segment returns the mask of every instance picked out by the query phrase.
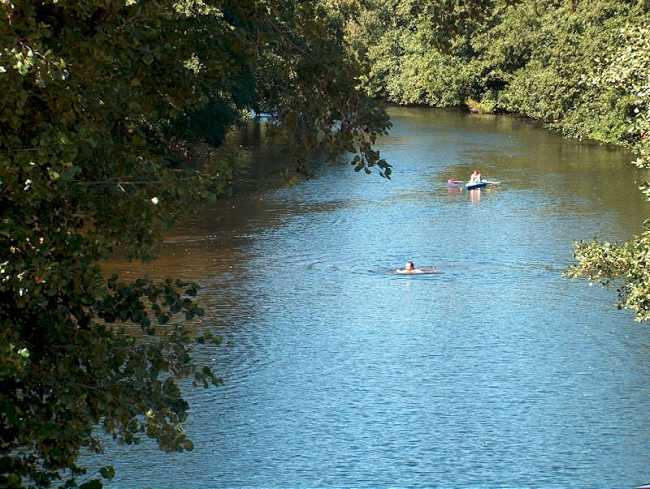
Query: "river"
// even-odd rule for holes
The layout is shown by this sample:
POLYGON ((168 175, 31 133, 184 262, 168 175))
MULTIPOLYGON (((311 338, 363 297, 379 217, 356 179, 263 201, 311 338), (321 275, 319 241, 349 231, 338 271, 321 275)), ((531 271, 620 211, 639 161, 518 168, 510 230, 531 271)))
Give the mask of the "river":
MULTIPOLYGON (((187 390, 192 412, 186 427, 196 446, 191 453, 163 454, 150 442, 135 447, 107 446, 105 461, 114 464, 119 474, 108 488, 201 489, 232 487, 302 488, 309 487, 555 487, 560 488, 631 487, 650 482, 649 428, 650 330, 616 307, 616 292, 561 277, 572 259, 572 241, 594 238, 622 240, 638 232, 650 209, 634 185, 643 175, 627 163, 631 156, 620 150, 568 140, 518 119, 424 109, 391 108, 394 129, 378 143, 383 155, 395 166, 392 181, 354 173, 348 164, 324 165, 313 178, 288 188, 271 184, 201 212, 167 238, 158 261, 145 265, 117 262, 112 265, 123 274, 182 277, 201 282, 205 326, 225 337, 225 345, 196 353, 224 378, 222 388, 187 390), (447 178, 467 179, 474 168, 502 183, 473 194, 447 189, 447 178), (442 274, 399 277, 389 273, 410 258, 419 266, 436 266, 442 274)), ((283 154, 275 148, 251 145, 257 168, 272 167, 283 154)))

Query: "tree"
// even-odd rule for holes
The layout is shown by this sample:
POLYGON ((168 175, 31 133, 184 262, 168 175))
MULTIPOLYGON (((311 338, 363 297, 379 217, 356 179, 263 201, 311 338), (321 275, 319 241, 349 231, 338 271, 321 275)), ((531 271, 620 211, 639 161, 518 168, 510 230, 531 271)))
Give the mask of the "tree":
MULTIPOLYGON (((62 478, 72 488, 85 470, 76 463, 81 448, 101 452, 97 426, 120 442, 135 443, 144 435, 156 439, 163 450, 188 450, 193 446, 181 429, 188 409, 177 380, 190 377, 194 384, 206 386, 220 382, 212 370, 192 362, 192 344, 218 341, 207 332, 192 335, 191 321, 202 312, 196 302, 197 286, 174 278, 157 284, 141 279, 129 282, 103 276, 97 263, 116 252, 140 260, 151 256, 160 233, 190 205, 229 193, 234 176, 232 162, 211 157, 196 158, 195 143, 219 144, 227 130, 251 111, 262 107, 275 115, 274 123, 295 150, 297 165, 304 166, 310 153, 330 149, 356 151, 355 169, 390 176, 390 167, 371 146, 376 136, 386 131, 389 122, 383 110, 356 89, 358 66, 350 59, 337 22, 319 2, 252 0, 186 0, 154 2, 131 0, 18 0, 0 2, 0 182, 2 193, 0 241, 0 485, 7 487, 43 487, 62 478), (328 66, 313 62, 327 58, 328 66)), ((114 470, 105 466, 100 474, 110 479, 114 470)), ((81 486, 100 487, 95 478, 81 486)))

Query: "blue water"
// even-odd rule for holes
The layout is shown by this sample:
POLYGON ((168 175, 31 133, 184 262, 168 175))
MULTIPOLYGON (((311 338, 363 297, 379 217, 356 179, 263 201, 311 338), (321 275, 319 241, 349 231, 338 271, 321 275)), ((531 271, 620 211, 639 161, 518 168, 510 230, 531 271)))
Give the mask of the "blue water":
POLYGON ((599 146, 571 142, 520 121, 422 109, 391 109, 395 128, 379 147, 395 167, 393 181, 354 174, 348 165, 324 166, 313 179, 291 187, 252 193, 203 213, 169 239, 160 260, 147 266, 121 265, 123 273, 186 277, 202 282, 207 317, 203 324, 228 340, 222 347, 197 351, 198 358, 214 367, 226 384, 214 390, 186 390, 192 413, 186 427, 196 446, 190 453, 162 454, 151 442, 134 447, 107 445, 103 462, 115 464, 118 475, 108 488, 194 489, 235 487, 298 488, 315 487, 630 488, 650 481, 649 426, 650 330, 615 308, 616 292, 561 277, 572 259, 571 241, 590 238, 625 239, 638 230, 649 209, 634 187, 641 175, 625 163, 629 155, 599 146), (476 194, 447 190, 447 178, 467 179, 473 168, 503 183, 476 194), (398 276, 390 272, 408 260, 443 271, 438 275, 398 276))

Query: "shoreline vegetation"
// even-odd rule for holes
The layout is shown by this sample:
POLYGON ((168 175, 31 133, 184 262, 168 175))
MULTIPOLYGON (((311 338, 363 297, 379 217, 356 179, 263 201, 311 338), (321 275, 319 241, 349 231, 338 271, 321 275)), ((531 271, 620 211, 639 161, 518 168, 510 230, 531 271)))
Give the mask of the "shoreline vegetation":
MULTIPOLYGON (((99 263, 118 252, 133 260, 150 260, 164 231, 196 204, 229 196, 237 177, 236 159, 200 157, 192 152, 197 146, 205 156, 221 145, 227 132, 252 112, 274 114, 268 128, 286 143, 288 160, 297 173, 304 173, 310 155, 353 153, 353 171, 390 177, 391 166, 373 146, 390 127, 388 116, 377 100, 444 107, 459 106, 471 99, 475 110, 506 111, 537 119, 569 136, 623 144, 637 151, 637 166, 650 166, 650 6, 647 0, 307 0, 183 0, 162 3, 133 0, 0 1, 0 193, 0 486, 13 489, 59 485, 66 488, 97 489, 116 473, 109 464, 91 475, 78 462, 80 452, 101 453, 104 436, 129 445, 150 437, 165 451, 192 450, 192 443, 182 429, 190 408, 179 386, 182 378, 205 388, 220 382, 216 372, 195 362, 192 352, 220 342, 208 330, 197 335, 177 317, 189 321, 203 312, 197 302, 198 286, 176 278, 160 282, 103 277, 99 263)), ((650 320, 650 227, 625 244, 581 243, 576 248, 577 264, 569 275, 620 284, 621 306, 633 310, 638 320, 650 320)))
POLYGON ((455 2, 454 7, 442 2, 421 3, 410 0, 394 0, 387 3, 379 2, 348 29, 351 44, 368 74, 362 78, 362 85, 369 94, 393 104, 438 107, 466 107, 474 113, 507 113, 537 120, 569 137, 582 138, 628 147, 636 153, 640 163, 647 163, 650 129, 648 73, 650 69, 650 8, 645 1, 499 1, 455 2))

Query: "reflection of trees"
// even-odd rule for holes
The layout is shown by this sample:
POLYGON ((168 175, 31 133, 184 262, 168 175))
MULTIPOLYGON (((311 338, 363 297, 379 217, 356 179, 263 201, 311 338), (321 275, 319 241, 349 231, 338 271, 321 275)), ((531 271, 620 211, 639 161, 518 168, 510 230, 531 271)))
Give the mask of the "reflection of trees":
MULTIPOLYGON (((539 124, 506 116, 477 116, 445 111, 435 111, 435 124, 441 127, 441 137, 449 139, 449 132, 462 134, 473 144, 453 156, 458 162, 447 167, 436 178, 441 182, 451 178, 466 178, 476 166, 480 168, 483 175, 503 181, 503 188, 540 191, 553 196, 559 211, 575 212, 576 200, 585 200, 594 212, 613 211, 624 217, 625 226, 632 226, 630 232, 638 231, 638 224, 648 215, 650 208, 637 192, 635 182, 643 180, 643 172, 629 165, 630 154, 625 151, 591 142, 577 142, 564 139, 559 135, 539 128, 539 124)), ((399 117, 403 109, 391 109, 392 117, 399 117)))

